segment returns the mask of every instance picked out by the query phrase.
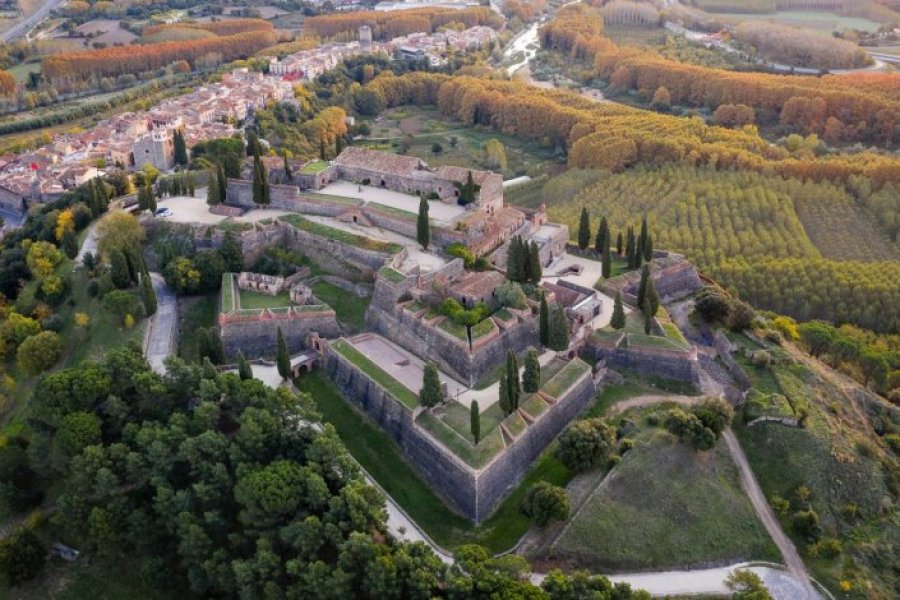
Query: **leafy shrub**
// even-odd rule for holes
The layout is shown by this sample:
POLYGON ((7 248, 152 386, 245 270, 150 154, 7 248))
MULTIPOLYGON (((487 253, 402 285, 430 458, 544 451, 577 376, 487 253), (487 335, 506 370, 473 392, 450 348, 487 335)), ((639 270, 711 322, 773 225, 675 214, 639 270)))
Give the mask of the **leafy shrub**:
POLYGON ((567 519, 569 514, 569 503, 564 489, 544 481, 540 481, 532 486, 528 491, 520 508, 523 514, 532 519, 535 524, 542 527, 554 521, 563 521, 567 519))

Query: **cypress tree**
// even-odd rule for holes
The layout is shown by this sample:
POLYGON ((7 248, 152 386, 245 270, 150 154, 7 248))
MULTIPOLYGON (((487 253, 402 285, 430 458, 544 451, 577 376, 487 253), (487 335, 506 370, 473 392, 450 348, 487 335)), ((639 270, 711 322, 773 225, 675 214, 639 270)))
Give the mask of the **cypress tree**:
POLYGON ((649 302, 651 310, 651 316, 656 316, 659 307, 660 301, 659 295, 655 288, 652 278, 648 279, 645 297, 649 302))
POLYGON ((519 374, 518 361, 516 354, 510 350, 507 356, 507 375, 508 395, 511 412, 518 408, 522 390, 519 374))
POLYGON ((637 305, 643 308, 644 300, 646 296, 647 287, 647 283, 650 277, 650 272, 649 265, 645 264, 642 269, 640 281, 637 296, 637 305))
POLYGON ((141 289, 142 301, 145 308, 145 311, 148 316, 156 313, 157 309, 157 299, 155 291, 153 288, 151 278, 145 270, 141 277, 141 289))
POLYGON ((421 404, 426 407, 433 407, 440 403, 443 399, 443 394, 438 371, 434 363, 430 362, 425 365, 423 376, 423 386, 420 391, 419 398, 421 404))
POLYGON ((583 251, 587 249, 590 243, 590 218, 586 207, 583 206, 580 217, 577 241, 579 248, 583 251))
POLYGON ((470 429, 476 445, 480 442, 481 435, 480 426, 480 417, 479 406, 476 401, 472 401, 470 407, 470 429))
POLYGON ((226 267, 229 272, 238 273, 244 270, 244 257, 241 245, 230 231, 226 233, 219 251, 225 263, 226 267))
POLYGON ((624 328, 626 324, 626 318, 622 301, 621 294, 617 291, 614 301, 614 307, 610 325, 615 329, 619 330, 624 328))
POLYGON ((178 165, 187 165, 188 160, 185 142, 182 132, 178 129, 176 129, 173 138, 173 154, 174 162, 178 165))
POLYGON ((624 248, 623 239, 623 235, 621 231, 619 231, 617 235, 617 255, 622 256, 624 248))
POLYGON ((323 161, 327 160, 326 159, 326 154, 324 138, 320 138, 320 144, 319 151, 320 159, 323 161))
POLYGON ((78 250, 77 240, 74 231, 67 229, 61 241, 61 245, 67 257, 74 260, 77 256, 78 250))
POLYGON ((467 175, 467 179, 464 190, 464 200, 461 204, 467 205, 475 201, 475 185, 473 175, 471 169, 467 175))
POLYGON ((649 335, 652 329, 652 318, 653 316, 649 297, 645 297, 642 306, 642 310, 644 318, 644 328, 645 334, 649 335))
POLYGON ((129 270, 127 260, 124 254, 119 250, 113 250, 109 252, 110 268, 110 273, 112 282, 117 288, 122 289, 127 288, 130 284, 132 280, 129 270))
POLYGON ((187 187, 188 193, 191 197, 195 197, 195 181, 193 173, 188 172, 187 177, 187 187))
POLYGON ((557 304, 551 318, 550 329, 550 349, 557 351, 563 351, 567 349, 569 345, 569 333, 568 320, 564 312, 562 305, 557 304))
POLYGON ((288 158, 286 150, 283 154, 284 167, 285 175, 287 181, 293 181, 293 173, 288 158))
POLYGON ((641 229, 637 247, 639 251, 639 256, 643 257, 644 251, 647 245, 648 237, 648 225, 647 223, 646 212, 642 217, 641 229))
POLYGON ((605 241, 604 247, 602 251, 602 277, 606 279, 610 278, 611 274, 611 259, 609 243, 608 237, 605 241))
POLYGON ((220 203, 219 190, 219 186, 216 180, 216 175, 213 171, 209 171, 208 175, 207 198, 207 205, 214 206, 220 203))
POLYGON ((522 385, 524 392, 533 393, 537 392, 540 387, 541 379, 541 369, 537 352, 531 349, 525 356, 524 371, 522 381, 522 385))
POLYGON ((629 269, 637 268, 634 263, 635 251, 635 239, 634 235, 633 228, 629 226, 627 234, 626 246, 626 250, 627 264, 629 269))
POLYGON ((217 365, 224 364, 226 359, 224 345, 218 330, 215 326, 208 329, 209 347, 209 357, 212 362, 217 365))
POLYGON ((337 134, 335 141, 335 157, 339 156, 342 152, 343 148, 343 141, 342 136, 338 135, 337 134))
POLYGON ((643 257, 646 262, 650 262, 652 260, 653 248, 652 237, 649 233, 644 248, 643 257))
POLYGON ((530 279, 533 284, 539 285, 542 278, 542 267, 539 252, 539 248, 536 242, 532 240, 529 247, 528 259, 530 279))
POLYGON ((137 194, 138 204, 139 210, 143 211, 148 209, 149 203, 147 197, 146 190, 147 188, 145 184, 138 190, 137 194))
POLYGON ((287 346, 281 329, 278 326, 276 338, 277 348, 276 363, 278 372, 284 381, 290 378, 291 370, 290 359, 287 346))
POLYGON ((227 200, 227 180, 225 174, 224 169, 221 163, 218 164, 217 173, 218 197, 220 203, 225 203, 227 200))
POLYGON ((253 379, 253 374, 252 367, 246 359, 241 351, 238 351, 237 358, 238 370, 238 374, 241 380, 246 380, 253 379))
POLYGON ((203 356, 201 368, 202 372, 202 379, 215 379, 217 372, 215 366, 208 356, 203 356))
POLYGON ((549 309, 545 294, 541 294, 541 298, 539 316, 539 322, 540 342, 543 347, 548 347, 550 343, 550 318, 549 309))
POLYGON ((605 216, 601 218, 601 219, 595 240, 595 252, 602 255, 604 247, 609 244, 609 232, 608 223, 605 216))
POLYGON ((525 266, 523 259, 524 255, 522 247, 523 242, 520 236, 514 236, 510 242, 507 258, 507 278, 512 281, 520 283, 524 282, 525 266))
POLYGON ((155 213, 157 209, 157 203, 155 194, 151 184, 148 181, 146 185, 147 208, 151 213, 155 213))
POLYGON ((512 412, 509 395, 508 371, 504 370, 499 383, 499 405, 504 415, 508 415, 512 412))
POLYGON ((420 200, 417 221, 417 241, 422 246, 423 250, 427 250, 430 243, 429 205, 427 200, 423 197, 420 200))
POLYGON ((263 184, 262 186, 263 169, 260 157, 258 153, 254 152, 253 161, 253 173, 252 188, 253 202, 256 204, 263 204, 263 184))
POLYGON ((96 219, 100 214, 100 207, 96 185, 95 179, 91 179, 89 184, 90 194, 89 203, 89 207, 91 211, 91 215, 92 219, 96 219))
POLYGON ((100 177, 95 178, 99 212, 104 214, 108 209, 108 205, 109 197, 107 193, 105 184, 100 177))

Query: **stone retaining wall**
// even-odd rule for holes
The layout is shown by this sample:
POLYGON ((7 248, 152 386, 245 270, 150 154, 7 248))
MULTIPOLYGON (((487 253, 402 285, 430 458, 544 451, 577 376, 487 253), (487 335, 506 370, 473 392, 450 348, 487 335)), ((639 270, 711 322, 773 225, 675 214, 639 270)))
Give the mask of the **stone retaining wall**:
POLYGON ((259 316, 236 319, 224 314, 219 316, 219 323, 222 340, 227 358, 234 358, 239 350, 248 358, 275 357, 277 349, 277 329, 281 329, 290 353, 295 354, 306 349, 309 336, 314 332, 324 337, 338 337, 342 333, 334 312, 331 308, 315 312, 300 312, 287 316, 274 314, 263 310, 259 316))
POLYGON ((453 454, 414 421, 414 413, 346 359, 329 348, 325 352, 324 371, 338 387, 346 400, 355 404, 386 431, 399 446, 405 458, 418 474, 456 511, 477 523, 489 517, 499 504, 519 483, 534 461, 571 420, 584 411, 594 397, 595 388, 589 371, 571 387, 569 391, 546 411, 489 464, 480 469, 474 469, 453 454))
POLYGON ((622 344, 617 347, 588 340, 582 351, 587 361, 592 364, 602 360, 608 367, 619 370, 629 370, 652 376, 689 382, 698 385, 700 378, 700 371, 696 349, 681 352, 650 348, 630 348, 622 344))

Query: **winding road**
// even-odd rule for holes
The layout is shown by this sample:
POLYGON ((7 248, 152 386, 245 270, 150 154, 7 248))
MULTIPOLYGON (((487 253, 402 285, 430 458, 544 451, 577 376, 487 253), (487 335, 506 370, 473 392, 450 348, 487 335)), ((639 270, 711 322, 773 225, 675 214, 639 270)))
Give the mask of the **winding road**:
POLYGON ((61 4, 63 0, 48 0, 31 15, 25 18, 20 22, 4 32, 0 33, 0 41, 5 42, 10 42, 28 33, 42 21, 49 16, 51 12, 61 4))
POLYGON ((150 273, 151 279, 157 298, 157 312, 151 317, 145 337, 144 344, 144 353, 147 360, 153 370, 161 375, 167 372, 163 361, 175 352, 178 336, 177 298, 174 292, 159 273, 150 273))

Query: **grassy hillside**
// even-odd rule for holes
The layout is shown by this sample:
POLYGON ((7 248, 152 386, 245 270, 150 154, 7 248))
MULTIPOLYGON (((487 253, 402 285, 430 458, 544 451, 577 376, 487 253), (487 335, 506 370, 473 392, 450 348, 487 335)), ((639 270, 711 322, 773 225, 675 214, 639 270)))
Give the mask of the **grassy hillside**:
POLYGON ((752 559, 778 560, 778 554, 740 486, 738 473, 722 441, 710 452, 699 452, 660 429, 652 429, 641 434, 637 444, 620 462, 563 532, 550 551, 551 559, 572 567, 617 571, 657 569, 752 559))
POLYGON ((816 577, 833 590, 841 589, 842 580, 852 589, 851 597, 888 598, 900 585, 900 577, 891 565, 900 544, 900 516, 896 508, 897 494, 900 489, 900 465, 883 440, 882 435, 900 428, 900 412, 849 383, 835 386, 836 375, 795 361, 794 355, 778 348, 762 349, 760 345, 742 336, 735 336, 741 348, 737 356, 753 382, 753 387, 763 395, 780 394, 793 406, 803 406, 807 416, 804 428, 793 428, 769 422, 747 428, 743 423, 736 424, 736 431, 761 486, 816 577), (794 522, 795 513, 811 508, 818 516, 820 527, 816 535, 805 534, 794 522), (745 349, 754 352, 768 352, 773 359, 771 366, 755 367, 743 353, 745 349), (837 551, 830 540, 838 540, 837 551))

